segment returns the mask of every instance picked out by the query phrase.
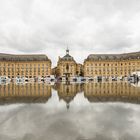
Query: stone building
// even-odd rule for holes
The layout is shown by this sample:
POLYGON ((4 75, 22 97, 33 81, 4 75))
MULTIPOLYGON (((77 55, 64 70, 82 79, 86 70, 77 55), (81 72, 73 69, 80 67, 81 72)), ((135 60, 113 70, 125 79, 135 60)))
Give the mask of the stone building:
POLYGON ((61 58, 60 56, 57 64, 57 68, 56 73, 57 77, 60 77, 68 75, 69 77, 72 76, 76 76, 80 75, 80 74, 82 70, 82 66, 81 64, 77 64, 73 57, 69 54, 69 50, 67 48, 66 53, 67 54, 63 57, 61 58))
POLYGON ((83 76, 83 65, 79 63, 78 62, 77 67, 76 74, 79 76, 83 76))
POLYGON ((106 77, 111 77, 109 76, 115 77, 113 76, 118 77, 118 76, 120 77, 129 76, 132 72, 139 71, 140 71, 140 52, 134 52, 136 53, 132 53, 116 54, 92 54, 87 57, 88 58, 84 60, 84 76, 93 77, 99 76, 106 77))
POLYGON ((51 60, 45 55, 18 55, 4 54, 0 54, 0 76, 8 76, 6 77, 13 78, 18 76, 23 76, 29 78, 40 77, 44 77, 51 74, 51 60))

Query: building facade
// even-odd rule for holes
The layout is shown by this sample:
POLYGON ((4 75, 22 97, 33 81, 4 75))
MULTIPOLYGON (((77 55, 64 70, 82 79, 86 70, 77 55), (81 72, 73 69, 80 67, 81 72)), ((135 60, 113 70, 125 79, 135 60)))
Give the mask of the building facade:
POLYGON ((56 72, 56 76, 59 77, 66 76, 66 75, 70 76, 74 76, 78 75, 76 76, 80 75, 82 67, 82 66, 81 64, 77 64, 73 57, 70 55, 69 56, 69 51, 67 48, 66 53, 67 54, 63 57, 61 58, 60 56, 57 64, 56 72))
POLYGON ((135 72, 140 71, 140 52, 137 52, 135 53, 116 54, 92 54, 87 57, 88 58, 84 60, 84 76, 93 77, 101 76, 104 77, 123 77, 128 76, 132 74, 132 72, 135 72))
POLYGON ((131 75, 133 72, 137 72, 140 71, 140 52, 131 53, 119 54, 92 54, 87 57, 88 58, 84 60, 84 64, 83 65, 76 62, 73 57, 69 54, 69 50, 67 48, 66 53, 66 54, 63 58, 59 57, 59 59, 57 65, 58 66, 53 69, 51 69, 51 60, 45 55, 18 55, 4 54, 0 54, 0 76, 6 76, 10 78, 14 78, 18 76, 21 76, 29 78, 44 77, 52 74, 56 76, 57 77, 69 76, 70 77, 78 76, 93 77, 101 76, 102 77, 123 77, 131 75))
POLYGON ((0 54, 0 76, 6 76, 10 78, 14 78, 18 76, 21 76, 29 78, 42 77, 44 77, 51 74, 51 60, 45 55, 18 55, 4 54, 0 54))
POLYGON ((79 76, 83 76, 83 65, 79 63, 77 65, 76 74, 79 76))

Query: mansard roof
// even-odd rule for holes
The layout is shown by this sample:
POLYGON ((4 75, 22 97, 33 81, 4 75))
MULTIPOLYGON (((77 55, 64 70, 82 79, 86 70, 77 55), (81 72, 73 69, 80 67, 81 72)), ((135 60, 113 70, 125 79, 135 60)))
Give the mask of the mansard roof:
POLYGON ((118 102, 118 101, 122 102, 133 103, 140 104, 140 100, 137 96, 135 97, 129 96, 129 95, 124 98, 123 96, 115 96, 111 95, 113 96, 109 95, 107 96, 95 96, 85 97, 87 98, 89 102, 118 102))
POLYGON ((63 60, 74 60, 74 59, 71 55, 67 54, 65 56, 60 59, 63 60))
POLYGON ((121 60, 136 59, 140 59, 140 52, 134 52, 132 53, 115 54, 90 54, 87 58, 86 60, 121 60))
POLYGON ((0 100, 0 105, 8 104, 23 103, 45 103, 49 100, 50 96, 36 96, 38 97, 31 96, 25 97, 27 96, 15 96, 17 97, 14 96, 12 97, 7 98, 5 97, 1 97, 0 100))
POLYGON ((50 61, 50 59, 47 59, 49 58, 45 55, 41 54, 37 54, 25 55, 21 55, 7 54, 0 53, 0 61, 50 61))
POLYGON ((66 55, 61 58, 60 59, 60 60, 67 61, 75 61, 73 57, 69 54, 69 50, 67 48, 66 53, 66 55))

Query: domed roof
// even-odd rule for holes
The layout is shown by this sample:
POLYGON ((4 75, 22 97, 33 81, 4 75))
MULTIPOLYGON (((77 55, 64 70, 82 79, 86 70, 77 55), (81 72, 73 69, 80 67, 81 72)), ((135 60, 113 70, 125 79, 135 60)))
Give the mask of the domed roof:
POLYGON ((73 57, 68 54, 66 54, 63 58, 62 56, 62 60, 74 60, 73 57))
POLYGON ((68 61, 66 60, 70 61, 74 61, 74 58, 70 55, 69 54, 69 49, 66 50, 66 55, 60 59, 63 60, 68 61))

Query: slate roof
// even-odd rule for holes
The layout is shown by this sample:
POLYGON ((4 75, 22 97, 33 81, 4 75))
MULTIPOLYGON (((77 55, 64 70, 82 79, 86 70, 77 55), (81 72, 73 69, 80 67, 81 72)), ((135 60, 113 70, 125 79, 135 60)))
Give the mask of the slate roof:
POLYGON ((49 60, 47 56, 42 54, 37 54, 25 55, 21 55, 7 54, 0 53, 0 61, 48 61, 49 60))
POLYGON ((60 59, 62 60, 74 60, 72 56, 68 54, 65 55, 65 56, 60 59))
POLYGON ((116 54, 90 54, 87 58, 86 60, 121 60, 136 59, 140 59, 140 52, 133 52, 135 53, 130 53, 116 54))
POLYGON ((66 55, 61 58, 60 57, 60 62, 61 60, 64 61, 75 61, 73 57, 69 54, 69 49, 66 50, 66 55))

